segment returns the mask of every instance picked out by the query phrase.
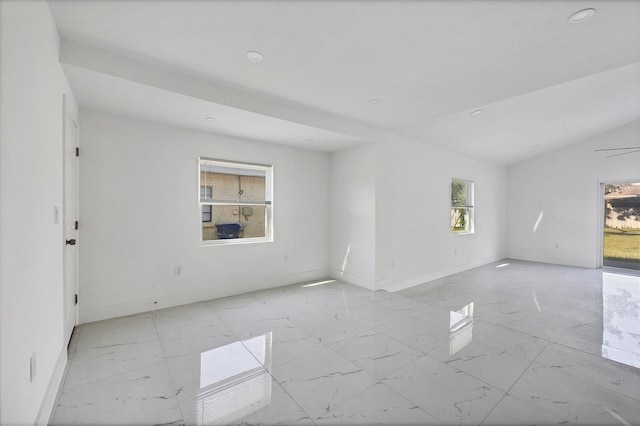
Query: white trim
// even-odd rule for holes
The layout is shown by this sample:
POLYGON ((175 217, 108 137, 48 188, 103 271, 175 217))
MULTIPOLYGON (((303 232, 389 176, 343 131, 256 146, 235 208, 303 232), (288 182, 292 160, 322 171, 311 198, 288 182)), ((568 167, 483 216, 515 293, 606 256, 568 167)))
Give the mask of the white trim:
MULTIPOLYGON (((273 242, 274 238, 273 203, 273 180, 274 169, 273 165, 256 164, 240 162, 231 160, 222 160, 199 156, 197 169, 198 177, 198 242, 200 247, 220 246, 258 243, 273 242), (224 239, 204 240, 202 226, 202 205, 213 205, 265 206, 265 237, 260 237, 241 238, 233 239, 224 239), (243 169, 249 169, 264 172, 265 182, 265 200, 241 201, 219 200, 210 200, 202 201, 200 190, 203 185, 201 179, 202 172, 201 168, 203 161, 214 167, 219 167, 238 171, 238 173, 243 169)), ((213 220, 213 210, 212 212, 212 222, 213 220)))
POLYGON ((488 258, 483 259, 463 265, 457 266, 439 271, 429 274, 401 281, 391 283, 385 282, 387 280, 383 280, 379 282, 377 287, 383 290, 393 293, 426 283, 448 276, 491 263, 500 261, 506 259, 502 256, 493 256, 488 258))
POLYGON ((177 292, 152 298, 141 299, 103 306, 80 306, 80 323, 82 324, 107 319, 115 318, 177 306, 238 295, 250 292, 271 289, 325 279, 329 275, 326 268, 289 274, 257 281, 238 283, 236 290, 222 293, 215 287, 209 287, 190 292, 177 292))
POLYGON ((370 290, 375 291, 375 280, 371 280, 366 278, 359 275, 355 275, 345 271, 341 271, 336 269, 330 269, 329 274, 330 278, 339 281, 354 285, 370 290))
POLYGON ((46 391, 34 424, 37 425, 49 425, 53 417, 59 393, 65 376, 68 363, 67 354, 67 345, 64 344, 59 355, 46 391))
POLYGON ((466 205, 455 205, 451 204, 450 213, 449 228, 451 233, 459 235, 467 235, 475 233, 475 217, 474 213, 475 203, 475 182, 471 180, 456 178, 452 178, 450 186, 450 196, 453 192, 453 184, 457 182, 460 183, 464 183, 468 189, 467 193, 468 199, 466 205), (468 215, 468 229, 456 231, 451 226, 451 214, 454 209, 465 209, 468 215))
MULTIPOLYGON (((201 240, 199 244, 200 248, 201 247, 222 246, 229 245, 250 244, 257 243, 262 243, 273 242, 273 237, 255 237, 253 238, 237 238, 223 239, 205 240, 201 240)), ((210 223, 209 221, 205 223, 210 223)))
POLYGON ((598 269, 602 268, 604 265, 604 223, 605 219, 604 215, 605 203, 605 182, 599 182, 598 186, 597 217, 598 225, 596 228, 598 233, 597 237, 596 256, 596 263, 595 268, 598 269))

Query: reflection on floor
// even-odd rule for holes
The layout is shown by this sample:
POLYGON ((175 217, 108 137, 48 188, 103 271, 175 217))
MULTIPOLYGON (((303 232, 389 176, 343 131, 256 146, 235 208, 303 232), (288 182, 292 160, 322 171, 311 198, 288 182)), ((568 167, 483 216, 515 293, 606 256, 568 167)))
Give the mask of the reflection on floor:
POLYGON ((640 425, 640 278, 601 271, 505 260, 397 293, 373 292, 338 282, 307 283, 79 326, 70 347, 70 363, 52 424, 392 424, 559 424, 640 425))

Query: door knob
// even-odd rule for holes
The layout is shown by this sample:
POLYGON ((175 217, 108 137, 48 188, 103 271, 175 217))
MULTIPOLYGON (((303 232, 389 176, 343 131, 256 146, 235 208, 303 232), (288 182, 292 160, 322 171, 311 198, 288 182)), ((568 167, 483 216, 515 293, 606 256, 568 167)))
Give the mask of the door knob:
POLYGON ((74 239, 68 239, 70 240, 66 240, 66 244, 69 245, 76 245, 76 240, 74 239))

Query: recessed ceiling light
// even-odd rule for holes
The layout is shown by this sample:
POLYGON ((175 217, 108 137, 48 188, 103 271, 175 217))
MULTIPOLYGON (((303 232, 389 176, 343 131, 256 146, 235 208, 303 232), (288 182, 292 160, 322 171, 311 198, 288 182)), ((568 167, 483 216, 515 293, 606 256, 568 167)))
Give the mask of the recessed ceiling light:
POLYGON ((473 111, 470 113, 470 116, 474 117, 479 115, 484 112, 483 111, 482 109, 478 109, 473 111))
POLYGON ((205 117, 205 120, 210 121, 215 121, 216 119, 216 118, 212 116, 207 116, 209 117, 205 117))
POLYGON ((263 58, 262 54, 260 52, 254 51, 248 51, 246 55, 248 59, 252 61, 257 62, 261 61, 263 58))
POLYGON ((581 22, 586 20, 593 16, 596 12, 595 9, 591 8, 586 8, 588 9, 581 10, 573 14, 568 18, 568 22, 573 23, 581 22))
POLYGON ((380 103, 380 99, 371 99, 367 102, 370 104, 376 104, 380 103))

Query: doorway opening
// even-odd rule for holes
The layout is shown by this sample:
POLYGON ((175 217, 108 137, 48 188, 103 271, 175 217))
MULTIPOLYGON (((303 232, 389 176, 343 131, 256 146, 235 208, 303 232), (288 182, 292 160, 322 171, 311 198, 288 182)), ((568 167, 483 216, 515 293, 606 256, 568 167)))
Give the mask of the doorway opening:
POLYGON ((603 247, 603 266, 610 267, 636 270, 640 270, 640 182, 626 182, 613 184, 604 183, 604 224, 603 247))

